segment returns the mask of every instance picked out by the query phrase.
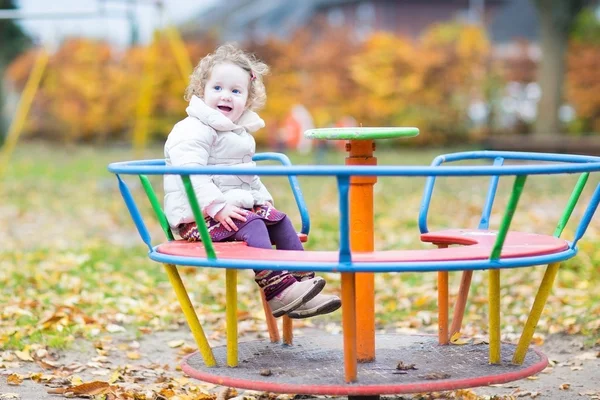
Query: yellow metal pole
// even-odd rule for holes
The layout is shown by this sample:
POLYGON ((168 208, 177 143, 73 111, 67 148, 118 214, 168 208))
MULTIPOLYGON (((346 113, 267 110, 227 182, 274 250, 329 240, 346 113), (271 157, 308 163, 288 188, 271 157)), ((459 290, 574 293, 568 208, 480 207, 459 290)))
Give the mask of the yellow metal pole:
POLYGON ((512 363, 519 365, 523 363, 530 343, 548 297, 550 293, 560 265, 558 262, 550 264, 547 268, 537 293, 531 310, 513 356, 512 363))
POLYGON ((164 266, 170 282, 174 289, 185 317, 199 350, 204 362, 207 367, 212 367, 216 365, 216 361, 201 325, 179 274, 175 265, 169 264, 164 264, 164 266))
POLYGON ((0 177, 4 176, 7 167, 23 129, 26 119, 36 94, 41 82, 42 77, 49 60, 49 54, 44 47, 40 47, 31 72, 29 76, 17 107, 17 110, 7 133, 6 141, 3 147, 0 157, 0 177))
POLYGON ((238 365, 238 343, 237 306, 237 270, 233 269, 226 269, 226 319, 227 353, 227 365, 230 367, 234 367, 238 365))
MULTIPOLYGON (((373 187, 377 180, 374 176, 361 177, 351 177, 350 186, 350 244, 353 252, 374 252, 373 192, 373 187)), ((356 321, 360 328, 357 332, 357 358, 359 362, 369 362, 375 360, 375 326, 374 303, 374 274, 365 272, 356 273, 355 281, 356 309, 356 321)), ((346 165, 376 165, 377 160, 373 155, 375 145, 373 140, 350 140, 347 146, 350 155, 346 158, 346 165)))
POLYGON ((489 364, 500 364, 501 360, 500 335, 500 269, 491 269, 488 271, 489 281, 489 291, 488 295, 489 313, 489 364))
POLYGON ((158 37, 158 33, 155 31, 153 39, 146 51, 144 62, 143 73, 140 79, 140 90, 135 112, 135 123, 132 138, 134 151, 137 157, 141 157, 143 151, 146 146, 149 128, 149 118, 151 113, 153 100, 153 87, 155 79, 155 70, 157 57, 158 37))
POLYGON ((170 45, 172 51, 175 57, 176 62, 181 74, 183 80, 184 80, 186 83, 193 69, 189 54, 181 37, 178 31, 173 25, 169 25, 166 29, 165 33, 170 45))
POLYGON ((344 352, 345 381, 349 383, 357 381, 357 334, 356 295, 355 277, 355 273, 341 273, 342 303, 342 321, 344 352))

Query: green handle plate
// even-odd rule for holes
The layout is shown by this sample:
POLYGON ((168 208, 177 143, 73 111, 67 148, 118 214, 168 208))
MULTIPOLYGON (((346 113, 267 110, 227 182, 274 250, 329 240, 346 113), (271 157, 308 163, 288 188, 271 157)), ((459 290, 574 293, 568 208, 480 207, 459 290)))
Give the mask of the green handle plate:
POLYGON ((343 128, 329 128, 311 129, 304 132, 304 137, 311 139, 334 140, 362 140, 385 139, 404 137, 416 137, 419 133, 419 129, 414 127, 347 127, 343 128))

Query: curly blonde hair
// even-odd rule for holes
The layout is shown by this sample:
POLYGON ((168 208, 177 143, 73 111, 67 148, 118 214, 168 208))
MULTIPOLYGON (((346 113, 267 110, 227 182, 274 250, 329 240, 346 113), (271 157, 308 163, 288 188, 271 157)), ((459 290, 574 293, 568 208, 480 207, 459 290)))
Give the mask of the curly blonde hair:
POLYGON ((249 73, 251 77, 248 91, 247 108, 253 110, 257 110, 265 106, 266 100, 266 90, 263 81, 263 76, 269 72, 269 67, 253 55, 245 52, 237 47, 233 44, 228 43, 217 48, 214 53, 206 55, 198 64, 190 77, 190 81, 185 91, 184 99, 189 102, 194 95, 203 99, 205 86, 215 65, 222 63, 230 63, 238 66, 249 73))

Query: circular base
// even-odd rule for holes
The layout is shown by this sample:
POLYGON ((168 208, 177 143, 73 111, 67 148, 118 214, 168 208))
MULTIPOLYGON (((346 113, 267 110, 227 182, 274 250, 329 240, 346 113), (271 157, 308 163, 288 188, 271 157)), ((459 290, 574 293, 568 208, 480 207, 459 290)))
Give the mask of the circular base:
POLYGON ((520 379, 538 373, 546 367, 548 362, 546 356, 530 348, 522 365, 514 365, 510 362, 516 346, 502 343, 502 361, 501 365, 488 365, 488 344, 438 345, 436 337, 421 335, 385 335, 376 336, 376 358, 374 362, 358 364, 358 381, 353 383, 345 383, 344 374, 343 340, 341 336, 310 336, 294 338, 294 344, 290 347, 264 339, 239 343, 239 364, 236 368, 226 367, 226 346, 214 347, 213 352, 219 366, 206 368, 200 354, 195 352, 183 360, 182 370, 191 377, 207 382, 231 387, 280 393, 335 395, 367 395, 396 394, 441 391, 503 383, 520 379), (401 362, 405 366, 405 370, 397 368, 401 362), (414 369, 407 368, 413 363, 414 369))

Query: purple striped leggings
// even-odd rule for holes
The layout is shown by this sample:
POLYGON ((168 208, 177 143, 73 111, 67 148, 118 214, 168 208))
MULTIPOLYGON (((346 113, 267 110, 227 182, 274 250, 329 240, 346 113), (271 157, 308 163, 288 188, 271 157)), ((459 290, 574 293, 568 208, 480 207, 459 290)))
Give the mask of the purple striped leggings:
MULTIPOLYGON (((286 215, 281 221, 265 223, 263 219, 255 219, 250 221, 243 226, 232 236, 224 240, 227 241, 242 241, 246 242, 248 246, 258 248, 271 249, 274 242, 277 250, 303 250, 303 247, 293 226, 289 218, 286 215)), ((314 272, 295 272, 263 270, 254 270, 255 274, 255 281, 264 291, 266 299, 269 300, 297 281, 305 279, 312 279, 314 276, 314 272)), ((196 238, 199 237, 196 226, 194 229, 186 232, 184 239, 196 238)))

